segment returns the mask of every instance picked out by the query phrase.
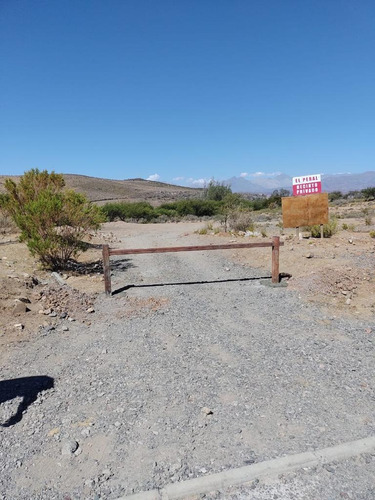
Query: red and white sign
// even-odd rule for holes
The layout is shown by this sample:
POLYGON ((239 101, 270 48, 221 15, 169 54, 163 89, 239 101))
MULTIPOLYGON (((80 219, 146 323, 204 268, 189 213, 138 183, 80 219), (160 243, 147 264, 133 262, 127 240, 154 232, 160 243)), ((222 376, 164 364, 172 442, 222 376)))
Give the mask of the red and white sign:
POLYGON ((293 185, 293 195, 296 196, 312 194, 321 193, 321 174, 315 174, 313 175, 309 175, 297 177, 293 177, 292 181, 293 185))

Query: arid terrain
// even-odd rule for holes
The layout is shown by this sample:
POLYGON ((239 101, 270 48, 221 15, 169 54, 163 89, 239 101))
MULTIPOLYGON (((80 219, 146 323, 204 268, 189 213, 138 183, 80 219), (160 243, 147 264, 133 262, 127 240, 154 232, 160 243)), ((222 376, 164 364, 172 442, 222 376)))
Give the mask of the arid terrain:
MULTIPOLYGON (((202 190, 195 188, 187 188, 170 184, 140 179, 115 180, 72 174, 63 174, 67 189, 72 189, 85 194, 89 200, 101 205, 108 202, 115 201, 125 201, 134 202, 146 200, 153 205, 159 205, 159 204, 186 198, 196 198, 201 196, 202 190)), ((0 176, 0 193, 5 191, 4 184, 6 179, 10 178, 17 182, 20 176, 0 176)))
MULTIPOLYGON (((0 328, 0 385, 19 378, 42 377, 39 395, 28 401, 23 412, 17 411, 21 392, 0 404, 0 442, 0 481, 3 500, 100 498, 115 499, 125 495, 277 457, 322 448, 374 435, 373 400, 373 349, 375 294, 375 240, 370 237, 374 204, 351 203, 329 209, 338 219, 338 232, 328 239, 298 238, 294 230, 280 228, 280 213, 254 213, 255 235, 217 232, 218 222, 202 221, 158 224, 106 223, 90 240, 90 249, 68 270, 56 277, 42 270, 13 232, 1 235, 0 246, 1 319, 0 328), (266 248, 119 257, 112 257, 113 297, 105 297, 101 261, 101 247, 104 242, 115 248, 128 248, 268 240, 278 234, 284 243, 280 250, 281 287, 270 287, 271 250, 266 248)), ((267 499, 276 495, 281 499, 371 499, 375 491, 374 477, 375 455, 366 455, 325 467, 309 467, 275 482, 256 481, 240 492, 213 493, 206 498, 267 499)))

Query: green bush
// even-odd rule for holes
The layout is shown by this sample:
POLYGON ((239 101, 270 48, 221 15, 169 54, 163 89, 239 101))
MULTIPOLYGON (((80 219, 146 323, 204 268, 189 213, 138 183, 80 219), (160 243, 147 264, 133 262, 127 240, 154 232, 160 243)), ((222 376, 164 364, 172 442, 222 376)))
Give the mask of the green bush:
POLYGON ((334 191, 329 193, 328 194, 328 198, 330 202, 336 201, 337 200, 343 198, 343 195, 341 191, 334 191))
POLYGON ((104 205, 101 209, 105 216, 107 220, 111 221, 118 220, 126 221, 128 220, 132 220, 141 221, 139 220, 149 221, 156 217, 155 209, 147 202, 138 202, 132 203, 120 202, 118 203, 108 203, 104 205))
POLYGON ((100 210, 97 206, 90 204, 84 195, 71 191, 63 191, 65 183, 62 175, 32 169, 22 176, 18 184, 10 179, 6 180, 5 185, 8 195, 5 207, 17 226, 21 231, 21 240, 25 241, 31 253, 39 258, 44 267, 52 269, 64 268, 69 259, 77 256, 79 252, 85 250, 88 246, 81 240, 90 230, 99 228, 103 218, 100 210))
POLYGON ((370 231, 369 234, 371 238, 375 238, 375 231, 370 231))
POLYGON ((361 194, 363 195, 366 200, 374 200, 375 198, 375 187, 370 187, 361 190, 361 194))
POLYGON ((223 183, 218 182, 213 179, 209 182, 208 187, 204 191, 204 198, 207 200, 220 201, 224 200, 227 195, 232 193, 231 187, 223 183))
MULTIPOLYGON (((333 218, 329 220, 328 224, 324 224, 323 227, 323 234, 324 238, 328 238, 332 236, 333 234, 337 233, 338 227, 337 229, 338 223, 336 218, 333 218)), ((311 236, 314 238, 320 238, 321 234, 320 227, 320 225, 313 225, 307 229, 311 232, 311 236)))
POLYGON ((191 200, 182 200, 175 202, 164 204, 158 207, 157 211, 164 210, 171 211, 181 217, 189 215, 193 215, 198 217, 209 216, 214 216, 219 212, 220 204, 219 202, 210 200, 189 199, 191 200))

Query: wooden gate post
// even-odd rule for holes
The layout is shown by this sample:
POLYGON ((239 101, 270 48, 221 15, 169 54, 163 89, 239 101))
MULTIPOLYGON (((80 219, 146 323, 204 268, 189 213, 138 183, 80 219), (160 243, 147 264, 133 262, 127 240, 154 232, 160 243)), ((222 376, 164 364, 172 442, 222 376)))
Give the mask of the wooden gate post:
POLYGON ((272 239, 272 283, 279 283, 279 253, 280 241, 280 237, 277 236, 273 236, 272 239))
POLYGON ((103 259, 103 268, 104 274, 105 288, 105 292, 107 295, 111 295, 111 275, 110 260, 109 245, 105 244, 102 249, 103 259))

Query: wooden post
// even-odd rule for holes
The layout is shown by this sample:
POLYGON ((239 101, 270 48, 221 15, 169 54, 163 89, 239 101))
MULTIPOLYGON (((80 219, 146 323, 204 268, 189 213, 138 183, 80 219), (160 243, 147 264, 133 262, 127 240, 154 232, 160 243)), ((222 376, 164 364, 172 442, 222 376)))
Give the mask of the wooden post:
POLYGON ((324 231, 323 224, 320 224, 320 237, 323 238, 324 238, 324 231))
POLYGON ((111 275, 110 260, 109 245, 105 244, 102 249, 103 259, 103 268, 104 274, 105 288, 105 292, 107 295, 111 295, 111 275))
POLYGON ((280 237, 277 236, 273 236, 272 239, 272 283, 279 283, 279 253, 280 241, 280 237))
POLYGON ((296 236, 299 241, 300 235, 300 228, 298 227, 296 227, 296 236))

